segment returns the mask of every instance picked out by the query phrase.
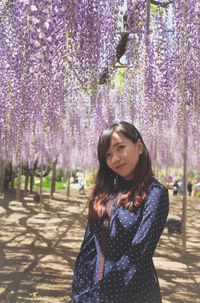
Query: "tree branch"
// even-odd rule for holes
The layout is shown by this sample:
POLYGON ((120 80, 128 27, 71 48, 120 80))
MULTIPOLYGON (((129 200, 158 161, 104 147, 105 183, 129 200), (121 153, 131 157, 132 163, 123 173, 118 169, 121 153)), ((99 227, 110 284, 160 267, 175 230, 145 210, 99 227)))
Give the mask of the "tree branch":
POLYGON ((163 3, 165 2, 160 2, 155 0, 151 0, 151 4, 158 5, 160 5, 162 7, 166 7, 174 1, 172 0, 168 2, 167 2, 163 3))

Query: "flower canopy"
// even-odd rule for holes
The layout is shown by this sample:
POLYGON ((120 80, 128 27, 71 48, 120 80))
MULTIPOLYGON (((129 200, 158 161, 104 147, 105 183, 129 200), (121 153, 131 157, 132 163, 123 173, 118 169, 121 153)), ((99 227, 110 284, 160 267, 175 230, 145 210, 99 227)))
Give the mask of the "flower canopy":
POLYGON ((156 164, 165 164, 180 165, 182 161, 183 137, 188 136, 190 165, 197 165, 200 161, 200 53, 199 49, 200 31, 199 19, 200 15, 200 5, 194 0, 175 0, 168 6, 151 6, 151 20, 149 30, 146 25, 146 1, 94 0, 45 0, 41 1, 31 0, 0 1, 0 137, 0 158, 6 163, 12 162, 15 166, 20 162, 25 163, 32 167, 36 159, 47 162, 56 160, 61 167, 73 166, 96 167, 96 148, 98 137, 105 126, 113 122, 125 120, 134 123, 140 130, 156 164), (124 65, 118 62, 116 49, 124 31, 127 38, 124 65), (106 81, 100 82, 100 76, 106 71, 106 81), (122 28, 121 21, 126 14, 126 22, 122 28))

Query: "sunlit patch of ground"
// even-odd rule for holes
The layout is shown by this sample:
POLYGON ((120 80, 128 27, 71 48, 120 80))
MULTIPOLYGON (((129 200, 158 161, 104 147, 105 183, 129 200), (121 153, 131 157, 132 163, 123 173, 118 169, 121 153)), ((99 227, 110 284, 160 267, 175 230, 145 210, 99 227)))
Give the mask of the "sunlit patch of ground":
MULTIPOLYGON (((85 231, 85 224, 84 220, 86 212, 87 200, 89 189, 86 195, 79 195, 78 189, 71 189, 71 195, 68 200, 64 191, 56 192, 53 200, 49 200, 49 194, 45 193, 42 205, 33 203, 33 195, 28 195, 18 203, 10 193, 4 200, 0 201, 0 218, 1 222, 0 241, 0 303, 24 303, 28 302, 55 303, 71 302, 71 287, 74 263, 85 231)), ((164 303, 196 303, 200 302, 200 208, 200 200, 189 196, 187 210, 187 254, 182 257, 181 234, 168 234, 167 229, 165 229, 157 248, 154 260, 158 273, 164 303)), ((180 218, 182 209, 182 196, 170 196, 170 218, 180 218)))
MULTIPOLYGON (((163 299, 163 303, 199 303, 200 301, 200 219, 200 199, 192 197, 188 197, 187 206, 187 252, 184 256, 182 253, 182 235, 174 233, 169 235, 166 228, 161 238, 155 254, 154 262, 158 272, 163 299)), ((174 196, 170 195, 170 207, 169 218, 181 218, 182 206, 182 196, 174 196)))

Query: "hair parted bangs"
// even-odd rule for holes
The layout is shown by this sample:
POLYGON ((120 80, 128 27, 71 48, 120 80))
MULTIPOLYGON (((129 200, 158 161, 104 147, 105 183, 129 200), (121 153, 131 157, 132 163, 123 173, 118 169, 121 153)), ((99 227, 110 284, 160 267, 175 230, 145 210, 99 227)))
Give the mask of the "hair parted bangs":
POLYGON ((121 196, 118 202, 118 207, 122 206, 131 211, 136 207, 140 207, 144 199, 145 199, 148 187, 151 182, 153 175, 151 165, 151 160, 147 149, 139 132, 135 127, 135 126, 127 122, 119 122, 107 127, 100 135, 98 143, 98 152, 99 168, 96 177, 94 189, 89 200, 89 207, 87 221, 89 224, 107 215, 106 213, 105 204, 110 198, 116 195, 121 191, 127 189, 127 184, 129 185, 128 190, 125 194, 121 196), (115 131, 130 139, 134 143, 141 139, 143 146, 143 153, 139 156, 139 160, 135 168, 133 180, 128 182, 109 168, 106 162, 106 153, 109 148, 112 135, 115 131))
POLYGON ((113 124, 105 129, 101 134, 99 138, 98 145, 98 156, 99 164, 101 165, 102 161, 106 163, 106 159, 105 155, 109 148, 112 134, 114 133, 112 132, 118 132, 128 138, 135 143, 137 143, 138 139, 141 139, 144 146, 144 143, 140 134, 138 130, 131 124, 127 122, 121 122, 113 124))

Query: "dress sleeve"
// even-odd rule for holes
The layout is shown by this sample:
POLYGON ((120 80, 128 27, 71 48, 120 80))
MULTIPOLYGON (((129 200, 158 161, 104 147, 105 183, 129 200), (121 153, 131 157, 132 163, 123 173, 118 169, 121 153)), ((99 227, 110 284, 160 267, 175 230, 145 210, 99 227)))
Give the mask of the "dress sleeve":
POLYGON ((74 270, 74 274, 72 288, 72 293, 73 297, 76 296, 81 296, 81 295, 83 291, 91 289, 93 282, 93 271, 95 267, 96 257, 96 252, 94 234, 92 229, 90 225, 87 225, 83 241, 78 255, 76 260, 74 270))
POLYGON ((165 225, 169 208, 168 190, 163 186, 154 186, 149 193, 144 204, 143 215, 140 225, 131 243, 129 250, 125 253, 108 274, 91 288, 86 290, 80 295, 74 297, 74 303, 98 303, 102 302, 107 303, 113 303, 118 302, 119 298, 123 296, 124 291, 128 288, 129 284, 134 278, 138 269, 142 266, 145 260, 152 258, 157 244, 165 225))

